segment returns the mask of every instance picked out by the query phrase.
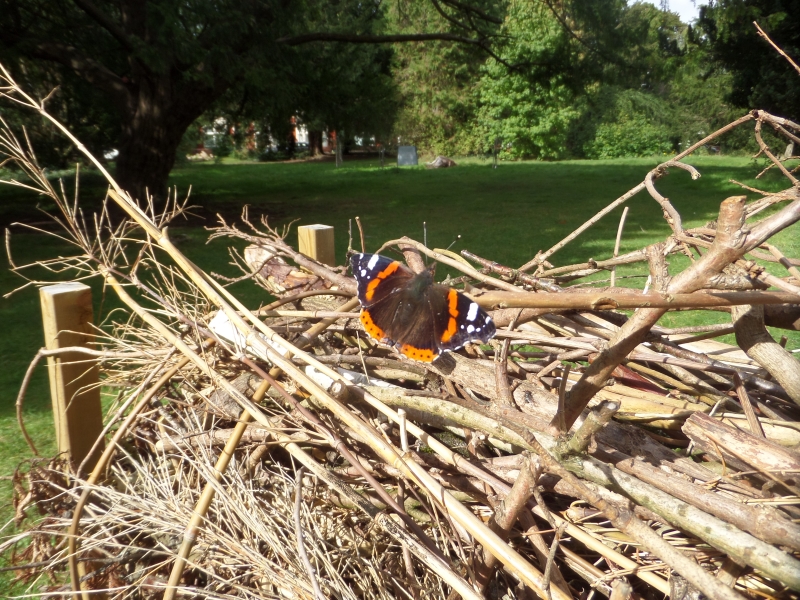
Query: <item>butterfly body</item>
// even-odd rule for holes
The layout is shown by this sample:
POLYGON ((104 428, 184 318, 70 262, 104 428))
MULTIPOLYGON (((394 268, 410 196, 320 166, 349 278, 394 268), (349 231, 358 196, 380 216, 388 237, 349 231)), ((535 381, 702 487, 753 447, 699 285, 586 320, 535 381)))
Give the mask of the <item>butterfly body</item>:
POLYGON ((473 301, 456 290, 436 283, 430 270, 416 274, 399 262, 376 254, 358 254, 351 257, 351 265, 358 284, 358 297, 362 306, 361 321, 367 333, 376 340, 397 347, 401 353, 415 360, 431 362, 443 352, 457 349, 472 341, 486 342, 495 335, 495 327, 490 317, 473 301))

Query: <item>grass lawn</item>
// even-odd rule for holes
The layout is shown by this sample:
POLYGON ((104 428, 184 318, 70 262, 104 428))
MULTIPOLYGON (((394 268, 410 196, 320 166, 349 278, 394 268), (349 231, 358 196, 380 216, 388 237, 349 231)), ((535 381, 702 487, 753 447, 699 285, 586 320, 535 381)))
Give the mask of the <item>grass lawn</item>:
MULTIPOLYGON (((456 169, 380 168, 376 159, 348 160, 337 170, 332 162, 195 164, 174 170, 171 180, 182 196, 192 186, 191 198, 197 217, 171 227, 173 239, 202 268, 231 276, 240 274, 230 265, 224 241, 206 245, 203 224, 212 225, 217 212, 234 222, 245 204, 249 206, 252 221, 266 213, 274 226, 298 219, 298 224, 324 223, 335 226, 337 256, 342 262, 348 245, 348 219, 359 215, 364 225, 368 252, 376 250, 384 241, 406 235, 422 240, 423 221, 427 223, 429 247, 447 247, 459 235, 463 236, 453 249, 466 249, 515 268, 562 239, 593 214, 638 183, 660 159, 502 163, 494 170, 488 161, 465 159, 456 169)), ((28 289, 0 302, 6 334, 0 338, 0 479, 0 524, 11 516, 9 477, 18 463, 31 456, 14 422, 14 400, 28 363, 42 343, 37 290, 28 289)), ((715 218, 722 199, 743 193, 730 179, 773 192, 789 186, 773 171, 760 180, 753 179, 763 166, 743 157, 700 157, 688 160, 700 169, 703 178, 693 182, 687 172, 675 169, 657 184, 661 193, 670 198, 681 213, 686 227, 697 226, 715 218)), ((620 251, 624 253, 664 238, 669 232, 656 202, 643 192, 628 202, 630 209, 620 251)), ((611 257, 621 207, 550 259, 556 266, 611 257)), ((44 456, 50 456, 55 451, 46 370, 40 366, 25 401, 26 424, 44 456)), ((13 227, 11 246, 17 263, 67 252, 62 242, 13 227)), ((0 221, 5 227, 13 220, 42 223, 45 219, 35 211, 36 200, 30 193, 0 185, 0 221)), ((82 176, 81 203, 87 209, 97 205, 105 187, 97 175, 82 176)), ((789 256, 800 256, 800 231, 797 224, 773 240, 789 256)), ((252 284, 238 284, 232 290, 253 307, 268 298, 252 284)), ((20 279, 4 270, 0 275, 0 291, 3 295, 20 283, 20 279)), ((723 322, 727 315, 713 312, 698 318, 723 322)), ((621 279, 623 285, 642 287, 643 278, 621 279)), ((643 267, 620 269, 620 275, 641 275, 643 267)), ((102 289, 95 283, 96 314, 100 309, 102 289)), ((670 259, 672 270, 685 267, 684 258, 670 259)), ((664 322, 671 326, 687 315, 666 316, 664 322)), ((800 336, 791 336, 788 347, 800 347, 800 336)), ((770 271, 782 275, 781 267, 771 266, 770 271)), ((0 588, 9 580, 0 573, 0 588)), ((294 228, 288 241, 297 241, 294 228)), ((752 200, 757 194, 744 192, 752 200)))

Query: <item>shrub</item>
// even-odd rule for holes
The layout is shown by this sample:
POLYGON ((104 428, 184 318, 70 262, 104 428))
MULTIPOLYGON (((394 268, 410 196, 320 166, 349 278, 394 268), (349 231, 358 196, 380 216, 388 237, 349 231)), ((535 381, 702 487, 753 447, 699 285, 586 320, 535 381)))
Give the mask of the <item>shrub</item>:
POLYGON ((670 132, 667 127, 651 122, 641 115, 625 116, 614 123, 601 123, 597 128, 594 139, 589 142, 585 149, 587 157, 599 159, 606 158, 637 157, 665 154, 672 152, 673 145, 670 139, 670 132))

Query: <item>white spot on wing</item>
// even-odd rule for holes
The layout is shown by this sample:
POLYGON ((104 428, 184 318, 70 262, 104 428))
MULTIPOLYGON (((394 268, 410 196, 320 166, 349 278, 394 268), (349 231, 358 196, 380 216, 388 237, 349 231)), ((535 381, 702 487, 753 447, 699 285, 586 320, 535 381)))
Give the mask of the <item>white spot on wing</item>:
POLYGON ((371 270, 374 269, 379 259, 379 255, 376 254, 372 256, 367 265, 367 268, 371 270))
POLYGON ((467 330, 467 332, 471 334, 475 329, 472 325, 468 325, 467 330))
POLYGON ((366 276, 367 274, 367 270, 362 268, 360 272, 362 277, 366 276))
POLYGON ((491 321, 491 319, 488 315, 485 319, 485 323, 490 323, 491 321))
POLYGON ((478 305, 474 302, 472 302, 469 307, 467 316, 466 317, 467 321, 473 321, 476 319, 478 312, 478 305))

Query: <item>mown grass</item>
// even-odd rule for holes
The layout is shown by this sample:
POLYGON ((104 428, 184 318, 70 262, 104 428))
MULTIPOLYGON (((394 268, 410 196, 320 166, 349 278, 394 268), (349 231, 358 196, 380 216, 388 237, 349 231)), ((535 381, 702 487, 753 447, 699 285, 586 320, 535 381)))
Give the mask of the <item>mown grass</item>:
MULTIPOLYGON (((407 235, 421 240, 425 221, 430 247, 447 247, 460 235, 455 251, 464 248, 507 265, 518 266, 559 241, 597 211, 641 181, 660 158, 604 161, 586 161, 502 163, 494 170, 488 161, 466 159, 455 169, 380 168, 376 160, 347 160, 339 170, 330 162, 196 164, 174 170, 171 180, 181 196, 190 189, 195 218, 171 226, 173 240, 198 264, 207 270, 235 277, 239 273, 230 265, 225 242, 206 244, 207 232, 201 227, 214 224, 217 212, 233 222, 246 204, 254 221, 264 213, 276 227, 298 218, 297 224, 323 223, 335 226, 337 258, 343 262, 348 242, 348 220, 359 215, 365 229, 367 250, 374 251, 385 241, 407 235)), ((32 287, 0 302, 0 316, 6 328, 0 342, 0 456, 0 523, 11 517, 9 477, 18 464, 31 456, 18 431, 14 416, 14 400, 27 365, 42 342, 38 295, 32 287)), ((708 156, 688 160, 704 174, 697 182, 678 169, 657 183, 661 192, 670 198, 681 213, 686 227, 698 226, 715 218, 722 199, 743 193, 730 179, 771 191, 787 187, 784 179, 771 172, 757 182, 754 178, 763 166, 745 158, 708 156)), ((657 204, 644 192, 628 202, 630 210, 621 247, 623 253, 662 239, 670 233, 657 204)), ((608 257, 612 252, 621 207, 551 258, 556 266, 608 257)), ((26 424, 44 457, 55 452, 46 369, 39 367, 25 401, 26 424)), ((11 244, 17 263, 63 254, 68 248, 56 239, 14 228, 11 244)), ((31 223, 46 221, 35 210, 37 199, 30 193, 0 185, 0 224, 19 219, 31 223)), ((96 174, 82 175, 81 204, 88 209, 98 206, 105 187, 96 174)), ((790 256, 800 256, 800 237, 797 224, 774 240, 790 256)), ((667 324, 724 321, 725 313, 705 313, 695 317, 676 312, 663 320, 667 324)), ((250 307, 266 300, 264 292, 245 282, 232 288, 250 307)), ((642 287, 642 267, 621 268, 621 284, 642 287)), ((0 274, 0 291, 4 294, 22 282, 4 269, 0 274)), ((100 313, 104 290, 95 281, 96 313, 100 313)), ((680 257, 670 260, 673 272, 686 267, 680 257)), ((788 341, 791 349, 800 345, 796 334, 788 341)), ((110 299, 103 303, 103 311, 114 304, 110 299)), ((287 239, 296 241, 295 228, 287 239)), ((0 585, 9 580, 0 574, 0 585)), ((757 195, 744 191, 751 200, 757 195)), ((782 268, 771 266, 778 275, 782 268)))

